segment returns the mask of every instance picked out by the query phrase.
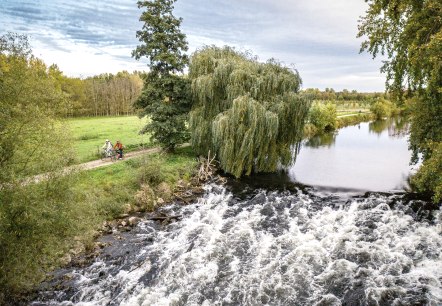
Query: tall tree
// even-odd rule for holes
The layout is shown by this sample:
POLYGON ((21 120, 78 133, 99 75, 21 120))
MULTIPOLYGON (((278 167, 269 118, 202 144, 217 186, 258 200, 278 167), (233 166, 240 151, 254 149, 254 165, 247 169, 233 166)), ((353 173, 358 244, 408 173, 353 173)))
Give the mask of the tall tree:
POLYGON ((145 133, 151 133, 153 138, 165 149, 173 151, 177 145, 188 140, 189 136, 186 126, 187 115, 190 108, 189 83, 188 79, 177 73, 182 73, 188 62, 188 57, 184 52, 188 49, 186 37, 180 30, 182 19, 175 17, 172 13, 176 0, 151 0, 138 2, 138 7, 145 9, 140 18, 144 24, 141 31, 137 31, 136 36, 142 44, 136 47, 132 54, 137 59, 148 57, 150 71, 146 76, 143 91, 136 104, 143 109, 142 115, 150 116, 151 122, 140 132, 145 133))
POLYGON ((216 155, 222 168, 238 177, 252 173, 274 171, 279 164, 287 165, 293 162, 297 152, 296 147, 302 137, 303 128, 310 104, 309 100, 296 93, 300 90, 301 79, 298 73, 273 60, 266 63, 260 63, 252 56, 240 53, 230 48, 205 47, 193 55, 189 69, 189 75, 192 81, 192 90, 194 103, 190 116, 190 127, 194 149, 201 154, 207 155, 209 150, 216 155))
POLYGON ((4 299, 30 287, 44 278, 44 273, 57 259, 70 227, 70 221, 75 223, 77 216, 75 198, 73 194, 71 176, 63 169, 73 157, 72 148, 67 130, 57 118, 64 106, 64 95, 46 66, 42 61, 32 56, 26 36, 14 34, 7 34, 0 37, 0 216, 0 304, 7 305, 4 299), (23 179, 38 173, 48 173, 47 180, 40 184, 23 184, 23 179))
MULTIPOLYGON (((381 69, 387 75, 387 89, 391 90, 401 103, 404 93, 413 94, 412 105, 412 115, 410 139, 410 146, 413 151, 413 162, 417 162, 420 153, 423 157, 425 166, 426 162, 431 159, 433 165, 439 164, 435 171, 421 172, 418 176, 418 188, 422 190, 441 190, 435 194, 435 200, 442 200, 442 172, 442 161, 440 152, 433 157, 433 153, 442 151, 442 2, 438 0, 365 0, 370 4, 366 14, 360 21, 358 37, 367 36, 368 38, 362 45, 361 51, 368 50, 375 58, 379 53, 388 57, 381 69), (436 156, 439 156, 439 162, 435 161, 436 156)), ((420 171, 424 171, 430 167, 422 167, 420 171)))

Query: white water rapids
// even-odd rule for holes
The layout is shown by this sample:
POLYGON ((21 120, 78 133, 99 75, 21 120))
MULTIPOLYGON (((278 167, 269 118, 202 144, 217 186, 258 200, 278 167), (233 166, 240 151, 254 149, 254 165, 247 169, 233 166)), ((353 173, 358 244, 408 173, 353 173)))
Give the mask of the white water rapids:
POLYGON ((402 204, 400 196, 372 195, 367 198, 355 198, 347 201, 330 196, 325 198, 300 191, 294 192, 259 191, 251 199, 243 200, 237 199, 223 187, 212 185, 207 187, 206 195, 196 204, 183 207, 170 205, 170 210, 183 215, 182 220, 163 227, 152 221, 142 222, 132 234, 132 242, 122 243, 121 248, 127 248, 125 255, 108 261, 105 256, 100 257, 91 266, 71 271, 70 290, 53 292, 32 305, 442 305, 442 232, 440 211, 433 211, 434 221, 418 220, 410 207, 402 204))

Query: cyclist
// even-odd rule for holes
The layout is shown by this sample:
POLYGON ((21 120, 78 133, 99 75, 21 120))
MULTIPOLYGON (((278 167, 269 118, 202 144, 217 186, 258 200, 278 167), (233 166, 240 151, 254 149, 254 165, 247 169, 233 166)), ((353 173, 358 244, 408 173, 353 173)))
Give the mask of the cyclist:
POLYGON ((123 149, 124 147, 120 141, 121 140, 117 140, 117 141, 114 147, 113 147, 118 154, 118 159, 120 159, 120 161, 123 157, 123 149))
POLYGON ((106 154, 106 157, 110 157, 112 153, 113 147, 112 143, 107 139, 106 139, 105 143, 102 147, 103 152, 106 154))

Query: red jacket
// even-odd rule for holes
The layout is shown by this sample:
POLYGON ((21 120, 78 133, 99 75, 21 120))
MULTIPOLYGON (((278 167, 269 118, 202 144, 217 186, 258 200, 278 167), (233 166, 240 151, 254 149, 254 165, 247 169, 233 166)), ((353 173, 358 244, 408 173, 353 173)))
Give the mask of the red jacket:
POLYGON ((119 150, 123 149, 123 147, 122 143, 117 143, 114 145, 114 149, 121 149, 119 150))

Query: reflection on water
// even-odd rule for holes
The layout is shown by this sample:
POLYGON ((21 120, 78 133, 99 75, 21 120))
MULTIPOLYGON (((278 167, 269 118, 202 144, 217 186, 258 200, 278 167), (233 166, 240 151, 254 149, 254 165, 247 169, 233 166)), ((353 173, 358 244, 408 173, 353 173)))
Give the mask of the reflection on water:
POLYGON ((336 132, 317 136, 305 141, 301 149, 295 165, 289 169, 289 174, 292 180, 307 185, 360 190, 385 191, 402 190, 407 187, 407 179, 412 169, 409 164, 412 153, 408 149, 407 137, 408 123, 406 119, 398 117, 343 128, 336 132))
POLYGON ((369 132, 374 133, 378 135, 382 134, 386 129, 390 137, 404 137, 407 135, 409 128, 409 121, 404 117, 394 117, 396 118, 391 118, 384 120, 377 120, 369 123, 369 132))
POLYGON ((312 137, 305 142, 305 146, 316 148, 324 146, 329 147, 333 146, 336 140, 337 133, 335 132, 329 132, 331 133, 327 133, 316 135, 312 137))

